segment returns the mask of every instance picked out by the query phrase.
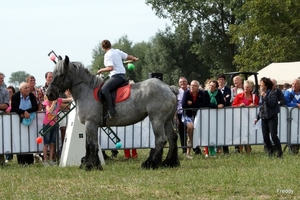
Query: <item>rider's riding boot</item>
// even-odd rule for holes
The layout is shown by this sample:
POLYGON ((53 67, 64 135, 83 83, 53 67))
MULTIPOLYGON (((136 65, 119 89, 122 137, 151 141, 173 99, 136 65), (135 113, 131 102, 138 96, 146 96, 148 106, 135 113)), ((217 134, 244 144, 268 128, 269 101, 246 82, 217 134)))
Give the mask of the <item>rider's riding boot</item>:
POLYGON ((112 118, 113 117, 117 114, 115 109, 114 106, 110 92, 106 92, 102 94, 105 96, 107 102, 108 108, 108 118, 112 118))

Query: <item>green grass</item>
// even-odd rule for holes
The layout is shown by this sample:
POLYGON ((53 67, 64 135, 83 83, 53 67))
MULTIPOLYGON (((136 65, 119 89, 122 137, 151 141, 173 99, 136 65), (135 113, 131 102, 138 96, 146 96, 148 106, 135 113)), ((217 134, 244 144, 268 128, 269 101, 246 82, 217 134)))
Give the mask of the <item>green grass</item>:
POLYGON ((275 158, 268 158, 263 151, 262 146, 253 146, 253 151, 251 155, 242 154, 230 154, 230 156, 219 155, 217 158, 204 158, 204 156, 194 155, 194 160, 189 160, 179 153, 181 166, 177 168, 160 168, 156 170, 149 170, 141 169, 140 165, 147 157, 149 150, 138 150, 138 159, 125 160, 123 157, 123 150, 119 151, 117 159, 107 161, 103 167, 105 171, 95 171, 87 172, 76 167, 45 167, 40 164, 24 167, 17 164, 15 160, 7 165, 0 168, 1 177, 0 182, 1 187, 0 194, 0 199, 120 199, 243 199, 300 199, 299 172, 299 155, 289 155, 286 151, 282 160, 275 158), (289 189, 293 194, 282 192, 289 189))

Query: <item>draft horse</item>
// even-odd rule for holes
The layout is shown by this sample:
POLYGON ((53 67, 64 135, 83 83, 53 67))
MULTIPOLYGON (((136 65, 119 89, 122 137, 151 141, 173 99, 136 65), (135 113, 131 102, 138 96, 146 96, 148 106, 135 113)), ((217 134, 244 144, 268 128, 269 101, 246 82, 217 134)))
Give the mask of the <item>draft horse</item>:
POLYGON ((76 104, 77 115, 81 123, 85 124, 86 142, 86 152, 84 162, 80 167, 89 170, 94 169, 103 170, 98 154, 99 149, 98 144, 98 127, 103 127, 106 122, 106 127, 117 126, 127 126, 139 122, 148 116, 152 124, 153 130, 155 137, 155 148, 151 149, 149 156, 146 161, 145 160, 140 167, 148 169, 150 168, 155 169, 161 166, 176 167, 180 165, 178 157, 177 135, 173 127, 173 120, 176 110, 178 89, 174 86, 170 86, 164 83, 160 80, 156 78, 148 79, 142 82, 136 83, 131 86, 131 93, 129 98, 122 102, 116 103, 116 107, 117 115, 111 119, 105 119, 103 112, 103 107, 102 103, 95 100, 93 93, 94 89, 100 85, 104 81, 101 77, 94 75, 85 68, 81 62, 70 62, 67 55, 63 61, 60 57, 54 69, 52 82, 47 90, 46 94, 50 101, 57 99, 60 92, 70 89, 70 91, 76 104), (169 151, 164 161, 162 163, 163 147, 169 141, 169 151))

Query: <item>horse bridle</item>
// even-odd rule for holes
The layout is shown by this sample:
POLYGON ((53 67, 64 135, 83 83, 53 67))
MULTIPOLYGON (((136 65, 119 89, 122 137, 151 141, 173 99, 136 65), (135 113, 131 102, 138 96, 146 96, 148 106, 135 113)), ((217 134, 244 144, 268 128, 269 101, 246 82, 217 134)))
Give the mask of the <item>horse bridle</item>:
MULTIPOLYGON (((62 86, 62 84, 65 80, 67 75, 67 73, 65 73, 64 72, 63 77, 60 82, 59 84, 55 83, 56 82, 52 82, 50 83, 58 87, 58 92, 62 86)), ((78 85, 82 83, 84 81, 79 81, 79 82, 72 85, 73 84, 70 84, 70 88, 78 85)))

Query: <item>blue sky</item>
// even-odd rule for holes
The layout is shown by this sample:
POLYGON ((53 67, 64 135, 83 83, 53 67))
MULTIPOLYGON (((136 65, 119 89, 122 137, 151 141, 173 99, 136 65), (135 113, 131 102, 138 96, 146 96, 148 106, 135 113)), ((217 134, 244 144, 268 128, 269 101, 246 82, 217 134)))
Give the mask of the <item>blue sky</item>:
POLYGON ((8 1, 0 1, 0 25, 1 29, 0 33, 1 67, 0 71, 6 75, 5 80, 7 85, 12 72, 20 71, 24 71, 36 77, 37 85, 44 85, 44 76, 45 72, 53 70, 54 65, 46 55, 52 50, 61 55, 68 55, 72 61, 80 61, 86 66, 90 65, 92 60, 92 51, 98 43, 104 39, 108 39, 113 43, 121 37, 127 35, 129 39, 135 43, 149 40, 159 30, 164 30, 167 25, 172 25, 169 20, 158 18, 152 10, 150 6, 147 6, 143 0, 118 0, 114 1, 94 0, 85 1, 79 0, 65 0, 61 1, 57 0, 48 1, 34 0, 12 0, 8 1))

